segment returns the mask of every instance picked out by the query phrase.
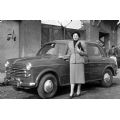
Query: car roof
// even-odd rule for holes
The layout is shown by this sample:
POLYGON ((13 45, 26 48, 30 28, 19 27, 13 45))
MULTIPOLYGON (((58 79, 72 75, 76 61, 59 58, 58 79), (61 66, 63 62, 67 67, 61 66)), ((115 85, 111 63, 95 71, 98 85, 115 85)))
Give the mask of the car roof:
MULTIPOLYGON (((67 39, 69 40, 55 40, 48 43, 66 43, 67 44, 71 41, 73 40, 71 39, 67 39)), ((89 41, 90 40, 85 41, 87 40, 81 40, 86 42, 84 43, 87 43, 99 45, 98 43, 89 41)))

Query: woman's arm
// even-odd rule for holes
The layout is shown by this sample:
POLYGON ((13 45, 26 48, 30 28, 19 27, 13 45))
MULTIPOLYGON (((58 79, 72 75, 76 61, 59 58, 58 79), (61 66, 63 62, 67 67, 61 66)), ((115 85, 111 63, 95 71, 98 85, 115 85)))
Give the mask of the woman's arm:
POLYGON ((67 53, 64 57, 64 58, 69 59, 71 55, 71 52, 68 44, 67 49, 67 53))

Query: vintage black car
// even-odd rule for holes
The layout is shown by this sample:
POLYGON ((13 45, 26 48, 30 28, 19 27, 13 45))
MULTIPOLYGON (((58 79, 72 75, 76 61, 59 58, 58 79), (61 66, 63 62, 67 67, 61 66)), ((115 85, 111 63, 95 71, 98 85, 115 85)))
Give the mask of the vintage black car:
MULTIPOLYGON (((53 97, 56 93, 59 86, 65 86, 70 84, 69 76, 69 59, 63 59, 58 56, 64 56, 67 54, 68 50, 68 42, 71 40, 55 40, 57 41, 50 42, 44 45, 38 52, 35 57, 11 59, 8 60, 5 65, 6 69, 6 76, 5 81, 11 85, 12 85, 14 89, 18 90, 22 88, 23 89, 35 88, 41 98, 49 98, 53 97)), ((100 81, 103 86, 106 87, 110 87, 112 84, 113 76, 115 76, 117 71, 117 67, 114 61, 106 56, 103 50, 97 43, 87 42, 86 41, 87 51, 87 56, 85 56, 85 77, 86 83, 92 81, 100 81)))

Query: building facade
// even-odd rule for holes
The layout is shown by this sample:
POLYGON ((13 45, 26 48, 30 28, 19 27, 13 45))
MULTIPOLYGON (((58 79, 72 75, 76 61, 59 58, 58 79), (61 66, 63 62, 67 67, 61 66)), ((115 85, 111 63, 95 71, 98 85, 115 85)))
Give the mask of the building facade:
MULTIPOLYGON (((61 26, 49 25, 45 24, 41 24, 41 20, 22 20, 18 21, 10 20, 12 21, 7 20, 3 20, 5 21, 0 22, 0 71, 4 71, 4 64, 7 59, 21 57, 35 56, 35 55, 37 52, 41 47, 41 46, 47 42, 60 39, 72 39, 71 34, 76 29, 71 29, 65 28, 61 26)), ((82 39, 94 42, 98 42, 104 47, 106 52, 107 52, 111 45, 118 45, 116 44, 120 43, 120 29, 116 29, 117 20, 82 20, 83 27, 80 29, 79 30, 79 31, 81 35, 81 39, 82 39)))
POLYGON ((117 33, 117 24, 118 20, 86 20, 81 22, 83 22, 84 29, 86 30, 86 40, 92 41, 93 42, 97 42, 102 45, 105 50, 105 52, 109 52, 107 51, 112 47, 110 46, 114 45, 116 46, 118 42, 117 33))
POLYGON ((41 21, 39 20, 28 20, 30 21, 23 20, 19 21, 9 20, 5 20, 1 22, 0 23, 0 72, 3 72, 5 69, 4 65, 7 59, 16 58, 21 57, 34 56, 40 48, 41 46, 41 21))

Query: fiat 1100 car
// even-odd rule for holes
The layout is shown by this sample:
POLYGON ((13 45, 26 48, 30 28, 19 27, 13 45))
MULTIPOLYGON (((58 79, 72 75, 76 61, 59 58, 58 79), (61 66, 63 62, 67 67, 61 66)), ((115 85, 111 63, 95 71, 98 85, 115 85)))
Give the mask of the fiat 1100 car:
MULTIPOLYGON (((54 96, 56 94, 58 87, 63 86, 69 85, 70 83, 70 77, 69 72, 70 74, 69 65, 69 59, 63 58, 58 57, 67 55, 68 49, 68 44, 70 40, 55 40, 57 41, 50 42, 44 45, 38 52, 35 57, 16 58, 7 60, 5 64, 6 70, 6 76, 5 81, 15 89, 18 90, 22 89, 22 90, 26 89, 35 88, 37 91, 40 98, 50 98, 54 96)), ((117 68, 115 61, 107 57, 106 56, 102 48, 99 44, 86 41, 87 55, 86 57, 85 55, 85 65, 84 63, 85 69, 85 80, 87 84, 87 82, 96 81, 100 81, 101 85, 105 87, 110 87, 112 84, 113 78, 116 74, 117 68)))

